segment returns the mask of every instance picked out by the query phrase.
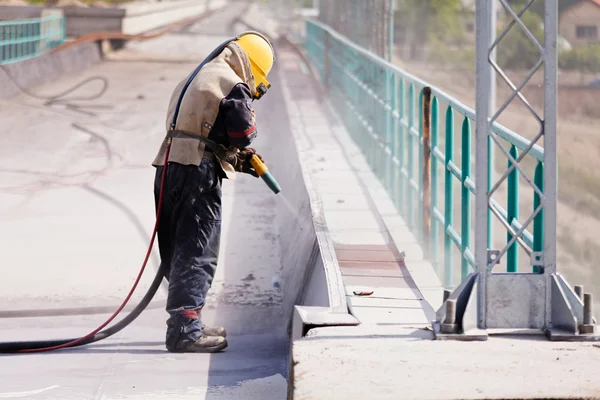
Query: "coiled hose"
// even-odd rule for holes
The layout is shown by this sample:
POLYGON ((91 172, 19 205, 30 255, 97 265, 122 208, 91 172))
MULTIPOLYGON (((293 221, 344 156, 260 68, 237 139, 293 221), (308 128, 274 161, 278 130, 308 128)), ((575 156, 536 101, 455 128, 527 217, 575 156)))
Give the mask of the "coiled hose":
POLYGON ((155 277, 150 287, 140 302, 127 316, 117 323, 107 329, 102 331, 107 325, 111 323, 127 304, 134 292, 144 272, 151 254, 158 227, 163 198, 167 165, 170 150, 171 140, 169 137, 165 155, 164 166, 164 170, 162 175, 155 224, 149 246, 143 263, 139 273, 130 291, 125 299, 112 316, 96 329, 83 337, 68 339, 36 341, 8 342, 0 342, 0 353, 26 353, 43 352, 79 346, 96 342, 107 338, 117 333, 123 329, 136 319, 144 310, 150 302, 156 293, 164 277, 164 269, 162 263, 159 268, 155 277))
MULTIPOLYGON (((170 150, 170 140, 169 140, 165 156, 165 170, 162 176, 155 226, 145 258, 140 271, 127 297, 109 319, 96 329, 88 334, 78 338, 51 340, 8 342, 0 342, 0 353, 29 353, 50 351, 89 344, 105 339, 119 332, 132 322, 146 309, 161 285, 164 275, 164 269, 161 263, 149 288, 137 306, 126 315, 123 319, 106 329, 102 330, 116 318, 130 300, 145 270, 151 254, 156 235, 162 202, 166 174, 167 162, 170 150)), ((108 90, 109 82, 105 77, 96 76, 85 79, 68 90, 52 96, 41 96, 30 92, 19 84, 1 64, 0 67, 20 91, 33 98, 45 101, 44 106, 50 107, 57 104, 64 104, 68 106, 71 101, 93 100, 102 96, 108 90), (63 98, 86 84, 97 80, 101 81, 103 85, 99 92, 91 96, 63 98)))

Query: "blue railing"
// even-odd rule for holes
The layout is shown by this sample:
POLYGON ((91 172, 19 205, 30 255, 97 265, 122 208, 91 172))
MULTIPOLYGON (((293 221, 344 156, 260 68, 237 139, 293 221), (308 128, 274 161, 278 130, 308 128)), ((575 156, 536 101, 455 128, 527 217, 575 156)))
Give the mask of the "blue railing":
MULTIPOLYGON (((475 188, 474 175, 471 169, 474 157, 471 145, 475 112, 442 91, 403 71, 392 64, 360 47, 322 23, 308 20, 306 28, 306 49, 309 59, 316 69, 348 131, 365 155, 372 169, 382 182, 409 227, 420 241, 433 264, 444 286, 450 288, 456 285, 454 267, 459 260, 461 281, 471 272, 474 262, 471 234, 473 230, 472 205, 475 188), (456 149, 455 116, 460 116, 460 146, 456 149), (454 186, 457 182, 460 188, 460 207, 455 206, 454 186), (453 253, 455 247, 461 252, 458 258, 453 253), (460 218, 460 223, 455 225, 454 216, 460 218), (444 248, 441 260, 440 246, 444 248)), ((504 226, 509 226, 514 233, 519 233, 519 240, 530 252, 543 250, 543 216, 540 212, 533 220, 533 234, 524 229, 518 219, 520 204, 519 188, 520 178, 518 169, 514 169, 508 176, 506 207, 491 199, 489 207, 502 216, 504 226)), ((498 124, 493 124, 492 131, 504 142, 513 157, 530 146, 530 141, 498 124)), ((535 144, 525 157, 535 175, 534 185, 543 193, 543 149, 535 144)), ((518 244, 513 242, 506 255, 506 268, 508 272, 518 272, 518 244)), ((492 214, 488 211, 488 248, 491 248, 492 214)), ((539 205, 540 197, 534 194, 533 209, 539 205)), ((506 228, 507 244, 514 235, 506 228)), ((492 172, 495 166, 489 165, 492 172)))
POLYGON ((62 15, 55 14, 39 18, 23 20, 18 20, 0 21, 0 65, 8 64, 40 56, 46 51, 64 43, 65 39, 65 21, 62 15))

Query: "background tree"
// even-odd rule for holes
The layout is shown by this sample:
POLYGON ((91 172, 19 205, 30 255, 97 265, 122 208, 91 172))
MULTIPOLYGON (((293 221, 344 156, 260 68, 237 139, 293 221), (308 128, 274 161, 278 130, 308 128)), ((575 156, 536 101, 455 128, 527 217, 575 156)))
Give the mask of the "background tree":
POLYGON ((578 47, 566 51, 562 51, 559 55, 558 64, 561 69, 568 71, 578 71, 582 75, 580 75, 582 82, 584 81, 585 73, 591 73, 595 74, 600 73, 600 44, 590 44, 578 47))
MULTIPOLYGON (((540 58, 541 54, 539 49, 518 24, 514 24, 512 27, 499 43, 497 49, 497 61, 502 68, 511 69, 531 69, 540 58)), ((542 18, 538 14, 529 10, 521 16, 521 20, 541 45, 543 46, 544 31, 542 18)), ((512 20, 512 16, 507 16, 504 21, 498 23, 498 35, 512 20)))
POLYGON ((461 18, 462 4, 461 0, 399 0, 396 4, 396 29, 401 32, 402 42, 410 48, 411 58, 422 58, 428 45, 438 42, 446 42, 459 41, 464 33, 465 29, 461 18))

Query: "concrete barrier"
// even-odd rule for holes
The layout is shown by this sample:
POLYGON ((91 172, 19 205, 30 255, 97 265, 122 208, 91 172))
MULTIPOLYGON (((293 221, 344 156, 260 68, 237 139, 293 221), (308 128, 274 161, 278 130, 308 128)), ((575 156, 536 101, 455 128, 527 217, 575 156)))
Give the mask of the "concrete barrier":
MULTIPOLYGON (((204 12, 222 7, 227 0, 179 0, 175 1, 155 4, 134 3, 126 5, 121 8, 107 8, 66 7, 60 10, 67 18, 67 36, 69 31, 77 36, 86 33, 111 30, 128 34, 135 34, 151 30, 204 12)), ((20 92, 53 80, 64 74, 82 70, 102 60, 104 54, 100 43, 83 43, 55 52, 43 54, 39 57, 4 66, 0 73, 0 99, 6 99, 14 96, 20 92)), ((38 18, 50 10, 44 7, 16 6, 0 6, 0 19, 38 18)))
POLYGON ((44 7, 40 6, 20 6, 0 5, 0 20, 15 20, 22 19, 39 18, 44 7))
MULTIPOLYGON (((332 240, 325 221, 322 202, 312 183, 309 167, 301 162, 297 146, 300 139, 292 132, 280 132, 271 139, 273 149, 285 149, 285 155, 277 154, 269 162, 277 177, 282 177, 282 193, 286 201, 279 203, 278 215, 282 261, 283 267, 284 293, 283 306, 286 317, 290 317, 291 341, 295 340, 305 335, 307 328, 322 326, 359 325, 358 320, 349 314, 341 272, 332 240)), ((279 41, 276 23, 255 26, 252 9, 238 20, 250 29, 260 31, 274 43, 276 52, 279 44, 285 44, 284 40, 279 41)), ((275 93, 265 97, 265 103, 274 102, 282 104, 290 104, 289 94, 283 89, 279 99, 275 93)), ((290 126, 290 121, 283 121, 276 126, 290 126)), ((277 63, 273 73, 279 76, 277 63)), ((274 105, 267 109, 276 109, 274 105)))
POLYGON ((5 65, 0 70, 0 99, 8 99, 20 93, 22 89, 26 90, 53 80, 58 78, 62 75, 82 70, 102 60, 102 54, 98 44, 89 42, 68 48, 62 51, 44 54, 38 57, 22 61, 17 63, 5 65))
MULTIPOLYGON (((226 0, 177 0, 168 2, 146 3, 131 3, 112 8, 81 7, 71 6, 61 7, 66 18, 66 37, 77 37, 96 32, 117 32, 127 34, 137 34, 161 27, 173 22, 204 13, 206 11, 222 7, 226 0)), ((39 18, 45 8, 40 6, 0 6, 0 20, 39 18)))
POLYGON ((154 4, 135 3, 123 5, 123 8, 126 12, 122 22, 122 33, 129 34, 137 34, 166 25, 173 22, 204 13, 209 10, 213 10, 221 7, 225 5, 226 0, 176 0, 178 1, 162 2, 154 4))

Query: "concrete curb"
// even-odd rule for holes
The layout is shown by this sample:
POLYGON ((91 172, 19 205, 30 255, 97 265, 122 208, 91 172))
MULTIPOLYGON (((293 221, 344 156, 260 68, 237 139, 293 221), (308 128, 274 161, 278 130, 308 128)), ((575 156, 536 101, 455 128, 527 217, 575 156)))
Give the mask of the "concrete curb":
MULTIPOLYGON (((304 279, 290 277, 289 280, 303 283, 294 302, 294 308, 290 326, 291 342, 289 351, 288 370, 288 400, 294 399, 294 342, 305 336, 310 329, 321 327, 344 326, 356 326, 361 323, 349 312, 343 279, 332 239, 325 220, 323 204, 319 194, 314 186, 308 166, 301 161, 297 148, 301 145, 297 132, 292 132, 293 146, 295 150, 296 158, 292 163, 298 163, 300 172, 295 181, 295 186, 303 186, 309 197, 307 215, 311 220, 315 238, 310 259, 305 267, 304 279), (298 185, 301 180, 305 185, 298 185)), ((276 47, 280 39, 274 29, 270 29, 266 26, 259 28, 247 20, 252 16, 250 11, 242 17, 237 21, 252 30, 262 32, 276 47)), ((284 76, 280 76, 281 88, 287 107, 292 104, 290 95, 287 90, 284 76)))
MULTIPOLYGON (((304 286, 304 293, 300 293, 295 303, 294 318, 292 325, 292 341, 305 335, 305 326, 358 325, 358 321, 349 314, 341 271, 338 262, 332 239, 326 223, 321 199, 312 182, 310 173, 305 165, 298 160, 300 164, 304 186, 309 195, 312 220, 315 232, 315 248, 313 252, 318 252, 315 262, 311 262, 307 274, 308 280, 304 286), (327 283, 327 304, 319 304, 314 299, 319 297, 319 293, 308 293, 313 288, 318 287, 317 281, 321 279, 327 283)), ((248 21, 251 15, 251 10, 237 21, 244 24, 251 30, 255 30, 264 34, 275 46, 280 39, 276 37, 277 33, 267 27, 256 27, 253 23, 248 21)), ((289 100, 289 96, 283 84, 284 99, 289 100)), ((298 145, 296 137, 294 145, 298 145)))

